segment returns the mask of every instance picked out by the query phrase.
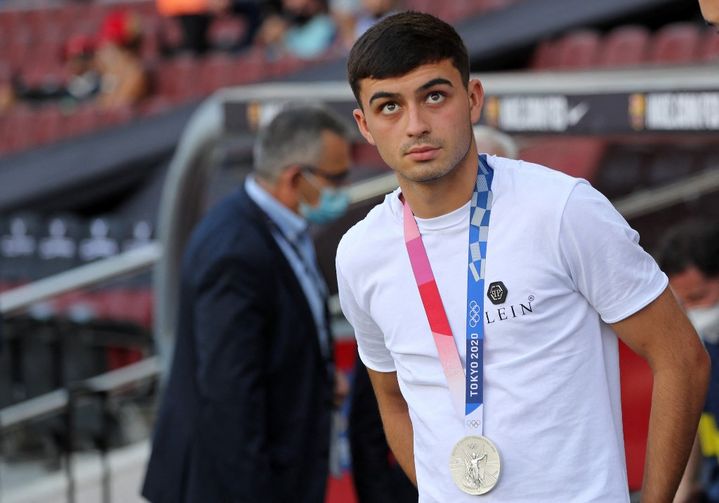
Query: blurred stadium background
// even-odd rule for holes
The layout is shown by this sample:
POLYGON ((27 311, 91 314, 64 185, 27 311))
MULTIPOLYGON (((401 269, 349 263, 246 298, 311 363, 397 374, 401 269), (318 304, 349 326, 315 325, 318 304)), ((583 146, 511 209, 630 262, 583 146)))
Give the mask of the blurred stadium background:
MULTIPOLYGON (((225 13, 213 17, 208 33, 210 50, 199 55, 180 50, 182 34, 176 19, 160 15, 152 0, 0 0, 0 88, 17 95, 0 102, 0 292, 4 342, 0 358, 0 502, 99 501, 139 501, 138 490, 146 459, 161 371, 171 351, 178 261, 185 239, 203 212, 239 183, 251 167, 253 134, 259 122, 284 102, 323 100, 349 116, 354 101, 343 77, 347 46, 339 34, 322 53, 309 59, 256 46, 237 48, 249 25, 241 15, 225 13), (18 83, 47 95, 67 81, 68 40, 77 35, 94 37, 116 11, 130 12, 139 23, 138 55, 149 86, 135 103, 107 106, 96 100, 34 99, 17 92, 18 83)), ((520 144, 521 157, 588 179, 603 192, 640 233, 643 246, 652 252, 665 228, 691 217, 719 221, 719 34, 702 21, 697 3, 683 0, 605 0, 597 3, 566 0, 404 0, 403 7, 432 13, 454 24, 469 46, 473 71, 482 79, 487 93, 482 122, 511 134, 520 144)), ((393 187, 393 178, 375 151, 358 136, 353 148, 352 210, 343 220, 314 232, 320 261, 330 283, 334 283, 334 249, 342 233, 393 187)), ((636 356, 622 347, 623 402, 630 489, 640 488, 651 376, 636 356)), ((327 502, 353 502, 345 439, 338 435, 327 502)), ((355 351, 350 329, 339 315, 335 318, 339 367, 351 373, 355 351)), ((336 12, 338 24, 349 11, 336 12)))

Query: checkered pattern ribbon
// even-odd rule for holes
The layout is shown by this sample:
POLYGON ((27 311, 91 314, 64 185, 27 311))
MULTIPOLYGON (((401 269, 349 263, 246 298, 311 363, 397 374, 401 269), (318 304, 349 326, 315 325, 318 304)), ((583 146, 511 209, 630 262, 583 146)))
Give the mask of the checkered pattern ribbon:
POLYGON ((412 269, 429 324, 438 352, 439 359, 446 377, 451 397, 456 409, 465 419, 465 429, 472 433, 482 433, 483 409, 483 347, 484 331, 483 314, 484 282, 491 211, 493 199, 491 188, 493 173, 484 156, 479 157, 477 178, 471 201, 468 249, 467 311, 466 328, 466 364, 463 368, 442 301, 416 221, 408 203, 404 199, 404 237, 412 269))

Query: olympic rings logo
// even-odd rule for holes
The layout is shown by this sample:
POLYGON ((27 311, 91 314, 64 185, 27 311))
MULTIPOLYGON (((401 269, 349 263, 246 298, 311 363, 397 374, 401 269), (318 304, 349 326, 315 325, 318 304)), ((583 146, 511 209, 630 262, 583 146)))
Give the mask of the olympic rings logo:
POLYGON ((479 429, 481 426, 481 421, 479 420, 467 420, 466 423, 467 426, 474 429, 479 429))
POLYGON ((472 328, 476 327, 479 322, 481 317, 480 314, 480 307, 476 301, 472 300, 469 305, 470 313, 469 323, 472 328))

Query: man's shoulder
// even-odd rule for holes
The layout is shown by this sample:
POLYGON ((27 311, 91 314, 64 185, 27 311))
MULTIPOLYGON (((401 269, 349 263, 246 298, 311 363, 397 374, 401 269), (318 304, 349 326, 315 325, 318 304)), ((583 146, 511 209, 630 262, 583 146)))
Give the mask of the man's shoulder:
POLYGON ((193 231, 187 247, 188 253, 192 255, 222 255, 230 252, 235 253, 245 250, 250 251, 257 248, 256 244, 261 238, 260 231, 262 224, 259 220, 259 216, 252 211, 252 204, 247 194, 242 191, 237 191, 222 200, 212 207, 208 211, 198 223, 193 231))
POLYGON ((397 190, 385 196, 384 200, 372 208, 365 217, 350 228, 341 239, 337 251, 337 263, 343 263, 353 257, 367 256, 367 252, 381 249, 382 243, 391 233, 394 222, 399 226, 399 221, 395 222, 395 216, 392 209, 391 199, 396 196, 397 190))
POLYGON ((589 184, 586 180, 572 176, 553 168, 527 161, 510 159, 493 156, 487 156, 488 163, 495 171, 495 185, 495 197, 510 194, 525 207, 538 209, 563 208, 576 185, 589 184))
POLYGON ((490 166, 502 174, 500 175, 511 179, 513 183, 522 184, 519 186, 534 186, 535 189, 540 188, 543 190, 549 189, 568 190, 584 180, 575 177, 551 167, 519 159, 511 159, 495 156, 488 156, 487 160, 490 166), (541 184, 538 188, 537 183, 541 184))

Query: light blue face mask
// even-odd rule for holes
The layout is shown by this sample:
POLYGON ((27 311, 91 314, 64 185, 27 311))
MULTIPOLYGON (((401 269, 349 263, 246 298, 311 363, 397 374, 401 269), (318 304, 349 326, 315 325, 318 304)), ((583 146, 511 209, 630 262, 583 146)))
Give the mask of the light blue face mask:
POLYGON ((317 206, 312 206, 304 202, 300 202, 300 214, 308 221, 315 224, 324 224, 336 220, 345 214, 349 205, 349 196, 345 190, 326 187, 321 188, 308 177, 307 179, 313 186, 319 190, 320 194, 319 200, 317 206))

